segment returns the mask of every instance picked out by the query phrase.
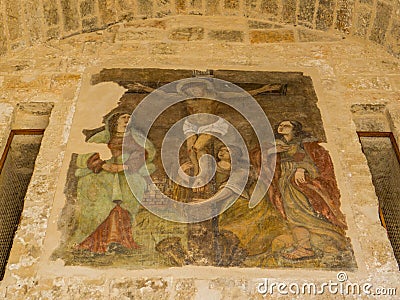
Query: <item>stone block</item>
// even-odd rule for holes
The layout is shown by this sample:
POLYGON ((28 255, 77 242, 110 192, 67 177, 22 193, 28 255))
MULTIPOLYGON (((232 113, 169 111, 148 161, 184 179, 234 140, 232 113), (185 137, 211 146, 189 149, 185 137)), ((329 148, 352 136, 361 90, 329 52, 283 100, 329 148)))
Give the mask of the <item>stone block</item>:
POLYGON ((245 10, 248 12, 254 12, 257 8, 258 1, 256 0, 245 0, 244 7, 245 5, 245 10))
POLYGON ((176 12, 179 14, 184 13, 186 10, 186 1, 184 0, 176 0, 175 3, 176 12))
POLYGON ((34 0, 27 0, 24 2, 23 11, 24 19, 26 23, 25 27, 27 31, 27 40, 29 44, 34 44, 35 42, 40 40, 42 33, 42 26, 43 26, 41 18, 31 17, 41 15, 42 11, 40 5, 37 5, 37 2, 34 0))
POLYGON ((374 1, 372 0, 360 0, 358 1, 362 4, 369 4, 367 5, 373 6, 374 1))
POLYGON ((204 28, 200 27, 187 27, 185 28, 180 28, 173 30, 169 36, 169 39, 173 40, 184 41, 200 40, 204 38, 204 28))
POLYGON ((141 15, 151 16, 153 12, 153 5, 154 5, 152 0, 139 0, 137 1, 138 13, 141 15))
POLYGON ((289 42, 293 42, 295 41, 294 36, 294 32, 291 30, 264 30, 266 31, 259 30, 255 30, 250 32, 250 42, 253 43, 272 43, 289 42))
POLYGON ((83 32, 91 32, 99 28, 98 23, 98 19, 97 17, 93 17, 91 18, 83 19, 82 22, 82 28, 83 32))
POLYGON ((277 0, 262 0, 260 6, 262 12, 265 13, 272 14, 276 14, 278 10, 278 4, 277 0))
POLYGON ((188 2, 190 8, 196 9, 199 10, 197 9, 202 9, 203 7, 202 0, 190 0, 189 3, 188 2))
POLYGON ((177 53, 177 50, 175 49, 173 44, 165 43, 158 43, 154 45, 153 49, 151 49, 151 54, 160 55, 172 55, 177 53))
POLYGON ((34 60, 22 59, 7 59, 9 60, 0 62, 0 72, 3 73, 11 73, 24 71, 30 69, 35 65, 35 61, 34 60))
POLYGON ((176 292, 176 298, 177 300, 194 299, 197 290, 196 289, 195 283, 193 279, 179 279, 181 280, 177 280, 174 287, 176 292))
POLYGON ((394 19, 392 25, 390 29, 390 37, 399 42, 400 40, 400 20, 394 19))
POLYGON ((58 38, 60 35, 60 31, 58 27, 54 27, 56 28, 50 28, 48 31, 47 29, 46 36, 49 40, 50 39, 58 38))
POLYGON ((385 77, 377 76, 361 77, 357 77, 351 76, 353 77, 344 77, 346 78, 345 82, 346 82, 348 87, 352 89, 359 90, 373 90, 390 91, 392 90, 389 78, 385 77))
POLYGON ((382 2, 378 2, 376 12, 375 18, 370 37, 370 41, 371 40, 380 44, 384 44, 386 32, 388 27, 390 18, 388 17, 391 15, 392 11, 393 10, 391 6, 387 4, 382 2))
POLYGON ((61 4, 63 16, 63 20, 64 30, 68 32, 71 31, 77 30, 79 28, 78 9, 77 1, 75 0, 69 1, 71 0, 60 0, 61 4))
POLYGON ((387 38, 387 42, 389 51, 396 57, 400 57, 400 20, 398 20, 394 19, 390 29, 389 31, 389 35, 387 38))
POLYGON ((240 4, 239 1, 240 0, 225 0, 224 3, 224 8, 227 9, 238 9, 240 4))
POLYGON ((220 6, 220 0, 206 0, 206 15, 220 15, 220 9, 219 4, 220 6))
POLYGON ((7 89, 33 89, 38 90, 45 91, 49 90, 50 84, 50 79, 48 76, 42 75, 34 75, 18 76, 12 75, 14 76, 5 76, 3 87, 7 89))
POLYGON ((248 23, 249 28, 252 29, 270 29, 274 27, 274 24, 272 23, 257 21, 253 20, 249 20, 248 23))
POLYGON ((0 55, 5 54, 7 51, 7 39, 5 34, 4 23, 2 21, 3 19, 1 13, 0 15, 0 55))
POLYGON ((82 18, 86 17, 95 13, 95 4, 94 0, 86 0, 80 3, 80 8, 81 16, 82 18))
POLYGON ((298 28, 297 33, 298 31, 298 35, 299 41, 304 42, 328 42, 341 40, 341 38, 337 36, 331 35, 326 34, 321 32, 309 29, 298 28))
POLYGON ((99 10, 102 24, 111 24, 115 22, 116 18, 115 4, 115 0, 98 0, 99 10))
POLYGON ((22 27, 20 23, 21 21, 21 17, 20 13, 21 9, 19 2, 18 2, 11 0, 7 0, 5 4, 5 15, 6 23, 8 28, 9 38, 12 41, 16 40, 21 36, 23 28, 22 27))
POLYGON ((53 76, 51 80, 51 85, 52 87, 57 86, 64 86, 70 84, 76 84, 81 78, 82 77, 78 74, 70 73, 61 73, 63 74, 58 74, 53 76))
POLYGON ((156 17, 161 18, 172 14, 171 0, 158 0, 160 1, 155 1, 156 5, 156 17))
POLYGON ((316 19, 316 29, 321 30, 326 30, 331 27, 333 23, 333 19, 334 9, 336 1, 330 0, 320 0, 319 3, 316 19))
POLYGON ((283 22, 293 24, 297 23, 296 22, 296 0, 282 0, 282 18, 283 22))
MULTIPOLYGON (((9 124, 13 116, 14 108, 12 105, 5 103, 0 103, 0 124, 9 124)), ((5 126, 0 126, 3 127, 5 126)))
POLYGON ((132 11, 134 6, 134 1, 132 0, 117 0, 118 5, 121 10, 124 11, 132 11))
POLYGON ((338 0, 337 5, 337 17, 335 27, 340 31, 348 34, 352 25, 352 16, 354 8, 354 0, 338 0))
POLYGON ((244 37, 244 33, 242 31, 230 30, 211 30, 208 35, 210 39, 223 41, 232 42, 243 42, 244 37))
POLYGON ((370 9, 363 8, 365 9, 362 10, 357 12, 356 17, 355 31, 355 35, 362 37, 366 37, 368 32, 368 29, 370 25, 371 21, 371 13, 370 9))
POLYGON ((303 0, 305 1, 300 1, 299 11, 298 20, 304 22, 309 23, 307 24, 312 24, 313 22, 314 13, 315 9, 315 1, 313 0, 303 0))
POLYGON ((55 25, 59 23, 59 18, 57 6, 57 2, 56 2, 52 0, 43 0, 43 8, 44 16, 47 26, 51 26, 55 25))
POLYGON ((134 20, 135 19, 135 15, 134 12, 130 11, 131 12, 127 11, 129 12, 122 12, 124 13, 119 12, 118 16, 119 14, 118 21, 120 22, 124 21, 128 21, 129 22, 134 20))
POLYGON ((165 20, 151 19, 149 20, 144 20, 140 22, 132 23, 125 24, 125 27, 128 28, 153 28, 166 29, 167 25, 166 21, 165 20))
POLYGON ((124 30, 120 30, 117 32, 116 39, 118 41, 131 41, 156 40, 160 40, 163 35, 164 35, 164 31, 154 28, 147 28, 145 29, 124 30))

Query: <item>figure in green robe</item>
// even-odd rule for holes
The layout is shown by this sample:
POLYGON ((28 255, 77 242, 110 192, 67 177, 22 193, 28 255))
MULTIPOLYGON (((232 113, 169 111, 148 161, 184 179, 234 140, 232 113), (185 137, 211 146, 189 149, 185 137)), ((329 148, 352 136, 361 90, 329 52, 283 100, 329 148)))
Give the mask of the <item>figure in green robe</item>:
POLYGON ((74 175, 78 177, 77 196, 77 210, 76 214, 77 228, 73 235, 73 243, 79 244, 96 230, 107 218, 116 205, 129 212, 132 222, 140 206, 139 201, 143 196, 147 186, 145 177, 150 175, 156 169, 152 161, 155 155, 155 149, 152 143, 134 128, 127 128, 131 113, 129 108, 118 107, 103 118, 106 125, 95 130, 84 130, 87 143, 106 143, 111 152, 112 156, 109 160, 102 160, 98 153, 79 154, 76 164, 78 168, 74 175), (131 188, 136 190, 133 195, 131 188), (122 149, 124 144, 124 156, 122 149), (145 164, 141 163, 145 160, 145 164))

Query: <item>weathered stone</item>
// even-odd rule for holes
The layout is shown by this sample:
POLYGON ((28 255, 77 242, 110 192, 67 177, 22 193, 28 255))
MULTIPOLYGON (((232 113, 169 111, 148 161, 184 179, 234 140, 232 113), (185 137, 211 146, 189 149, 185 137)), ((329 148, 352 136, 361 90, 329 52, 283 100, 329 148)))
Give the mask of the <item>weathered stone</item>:
POLYGON ((153 28, 166 29, 167 25, 165 20, 152 19, 154 20, 144 20, 138 23, 125 24, 125 27, 128 28, 153 28))
POLYGON ((56 38, 60 36, 60 31, 58 27, 54 27, 56 28, 52 28, 48 30, 47 29, 46 36, 49 40, 50 39, 56 38))
POLYGON ((93 17, 91 18, 83 19, 82 22, 82 30, 85 32, 90 32, 95 30, 99 28, 98 23, 98 19, 97 17, 93 17))
POLYGON ((332 26, 333 22, 333 14, 336 1, 330 0, 320 0, 319 3, 316 19, 316 29, 322 30, 326 30, 332 26))
POLYGON ((195 283, 193 279, 181 279, 183 280, 178 280, 175 284, 175 290, 176 292, 175 299, 179 300, 194 299, 196 292, 196 288, 195 283))
POLYGON ((250 11, 254 11, 257 7, 257 2, 259 1, 255 0, 245 0, 245 6, 246 10, 250 11))
POLYGON ((389 32, 390 33, 388 38, 387 39, 389 51, 395 55, 396 57, 400 57, 400 20, 398 20, 394 19, 389 32))
POLYGON ((298 35, 299 41, 304 42, 319 42, 326 41, 324 42, 331 41, 336 41, 341 40, 341 37, 336 36, 332 35, 327 35, 323 33, 314 31, 315 30, 304 29, 300 29, 299 27, 298 31, 298 35))
POLYGON ((33 89, 40 90, 44 91, 49 89, 50 85, 50 79, 48 76, 44 75, 29 75, 31 76, 25 75, 27 76, 6 76, 4 80, 3 87, 9 89, 14 89, 12 88, 21 89, 33 89))
POLYGON ((51 86, 52 88, 58 86, 64 86, 68 84, 76 84, 81 78, 80 74, 66 73, 61 73, 63 74, 58 74, 53 76, 51 80, 51 86))
POLYGON ((12 0, 6 0, 5 3, 6 7, 5 16, 7 26, 9 35, 9 39, 12 41, 18 39, 22 33, 22 28, 20 23, 21 19, 20 12, 21 10, 19 2, 16 2, 12 0))
POLYGON ((189 4, 190 8, 196 9, 196 10, 204 8, 203 7, 202 0, 190 0, 188 4, 189 4))
POLYGON ((95 4, 94 0, 86 0, 80 3, 80 8, 81 16, 82 18, 86 17, 95 13, 95 4))
POLYGON ((2 22, 3 18, 2 14, 0 14, 0 55, 2 55, 6 53, 7 51, 7 40, 5 32, 4 23, 2 22))
POLYGON ((394 90, 398 92, 400 92, 400 75, 396 76, 390 78, 391 80, 391 84, 394 90))
POLYGON ((99 10, 101 18, 103 24, 111 24, 115 22, 116 18, 115 4, 115 0, 98 0, 99 10))
POLYGON ((220 1, 222 0, 206 0, 205 7, 205 14, 208 15, 219 15, 220 13, 220 1))
POLYGON ((370 39, 380 44, 384 44, 386 32, 389 24, 389 20, 388 16, 390 16, 392 12, 392 7, 387 4, 382 2, 378 2, 377 7, 375 18, 371 33, 370 39))
POLYGON ((135 15, 134 12, 122 12, 124 13, 120 13, 119 16, 118 20, 122 22, 123 21, 129 22, 134 20, 135 19, 135 15))
POLYGON ((50 0, 43 0, 43 9, 45 20, 47 25, 50 26, 58 24, 59 20, 57 4, 57 2, 50 0))
POLYGON ((139 0, 137 1, 138 13, 141 15, 151 16, 153 12, 153 5, 154 5, 152 0, 139 0))
POLYGON ((119 41, 130 41, 137 40, 135 41, 150 40, 156 40, 163 36, 162 31, 158 29, 154 28, 145 28, 147 29, 122 30, 118 31, 116 36, 116 40, 119 41))
POLYGON ((152 55, 153 54, 169 55, 176 54, 176 50, 173 46, 173 44, 163 43, 159 43, 155 45, 151 51, 152 55))
POLYGON ((262 12, 270 14, 276 14, 278 10, 278 2, 275 0, 262 0, 261 3, 260 7, 262 12))
POLYGON ((235 9, 239 8, 239 0, 225 0, 224 3, 224 7, 227 9, 235 9))
MULTIPOLYGON (((42 102, 29 102, 27 103, 20 103, 18 104, 14 113, 14 119, 12 124, 12 128, 17 129, 30 128, 45 129, 49 122, 49 116, 54 105, 50 103, 42 102)), ((49 188, 47 178, 43 178, 41 184, 36 185, 37 191, 41 194, 45 194, 49 188)), ((35 183, 39 183, 36 180, 35 183)), ((38 252, 37 255, 41 255, 38 252)))
POLYGON ((161 18, 172 14, 172 9, 170 0, 158 0, 160 1, 155 1, 156 7, 156 16, 157 18, 161 18))
POLYGON ((11 60, 7 60, 7 62, 1 62, 0 65, 0 71, 6 73, 19 72, 23 71, 28 70, 34 66, 34 61, 30 60, 28 60, 22 59, 24 60, 17 59, 19 60, 9 59, 11 60))
POLYGON ((374 2, 373 0, 359 0, 359 2, 363 4, 367 4, 372 6, 374 2))
POLYGON ((375 76, 353 78, 345 76, 348 87, 358 90, 384 90, 388 91, 392 90, 391 86, 390 81, 387 77, 375 76))
POLYGON ((173 30, 169 36, 170 39, 173 40, 185 41, 200 40, 204 38, 204 28, 200 27, 188 27, 186 28, 180 28, 173 30))
POLYGON ((356 24, 355 35, 357 35, 361 37, 366 37, 368 32, 368 29, 370 25, 371 19, 371 11, 366 9, 365 10, 358 12, 356 16, 356 24))
POLYGON ((211 30, 208 35, 210 39, 216 40, 232 42, 242 42, 244 37, 244 33, 242 31, 230 30, 211 30))
MULTIPOLYGON (((126 11, 133 11, 134 7, 134 1, 132 0, 117 0, 118 5, 121 10, 126 11)), ((131 12, 132 14, 134 13, 132 12, 131 12)))
POLYGON ((67 0, 61 0, 61 4, 63 15, 63 23, 65 31, 73 31, 78 29, 79 27, 79 21, 78 16, 79 16, 78 12, 78 8, 76 0, 71 1, 67 0))
POLYGON ((257 21, 253 20, 249 20, 248 23, 250 29, 270 29, 274 27, 274 24, 272 23, 257 21))
POLYGON ((291 30, 267 30, 263 31, 259 30, 255 30, 250 32, 250 42, 253 43, 268 43, 289 42, 294 42, 294 32, 291 30))
POLYGON ((25 27, 27 31, 28 40, 29 44, 33 44, 40 40, 42 36, 42 25, 43 27, 42 20, 39 18, 31 18, 32 14, 35 15, 41 15, 42 13, 41 7, 37 4, 35 0, 27 0, 24 2, 23 11, 24 19, 26 23, 25 27))
POLYGON ((283 22, 288 23, 295 24, 296 22, 296 0, 282 0, 282 18, 283 22))
POLYGON ((175 4, 177 13, 180 14, 185 12, 186 10, 186 1, 184 0, 176 0, 175 4))
MULTIPOLYGON (((13 117, 14 107, 10 104, 4 103, 0 103, 0 124, 7 124, 11 121, 13 117)), ((0 147, 2 148, 4 147, 0 147)), ((5 149, 1 149, 3 150, 5 149)))
POLYGON ((400 20, 398 20, 394 19, 390 30, 390 37, 399 42, 400 42, 400 20))
POLYGON ((306 25, 311 27, 313 23, 314 14, 315 8, 315 1, 311 0, 303 0, 305 1, 300 1, 299 11, 298 20, 305 24, 306 25))
POLYGON ((336 23, 335 25, 338 30, 341 31, 348 34, 352 25, 352 17, 354 6, 354 0, 339 0, 337 3, 337 18, 336 23))

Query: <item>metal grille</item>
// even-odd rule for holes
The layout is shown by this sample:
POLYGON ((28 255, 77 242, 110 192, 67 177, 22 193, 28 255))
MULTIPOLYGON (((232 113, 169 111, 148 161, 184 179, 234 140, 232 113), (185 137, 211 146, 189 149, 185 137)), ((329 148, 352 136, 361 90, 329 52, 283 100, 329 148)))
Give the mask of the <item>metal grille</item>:
POLYGON ((381 211, 382 223, 386 227, 390 241, 392 245, 396 259, 400 267, 400 166, 396 150, 397 145, 393 143, 393 137, 389 136, 383 137, 369 137, 361 136, 360 139, 364 153, 367 159, 372 176, 373 183, 378 197, 381 211))
POLYGON ((38 153, 42 137, 42 135, 11 135, 9 141, 12 141, 7 145, 6 156, 0 176, 0 281, 3 278, 5 270, 12 244, 15 232, 18 226, 24 202, 24 198, 33 172, 35 160, 38 153))

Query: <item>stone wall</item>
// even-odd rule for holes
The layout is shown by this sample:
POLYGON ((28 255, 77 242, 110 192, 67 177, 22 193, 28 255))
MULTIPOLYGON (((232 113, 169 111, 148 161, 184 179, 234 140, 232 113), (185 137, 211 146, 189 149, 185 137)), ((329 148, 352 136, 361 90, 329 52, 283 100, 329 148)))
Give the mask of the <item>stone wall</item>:
MULTIPOLYGON (((340 34, 320 33, 302 28, 239 17, 190 16, 161 17, 163 12, 169 12, 169 2, 155 6, 151 1, 141 1, 140 15, 153 14, 160 17, 118 24, 96 32, 77 35, 62 39, 54 39, 27 49, 17 46, 27 43, 24 32, 13 34, 13 43, 8 37, 7 44, 17 48, 2 57, 0 68, 0 138, 2 147, 13 124, 18 104, 32 102, 52 103, 53 107, 25 201, 23 214, 4 279, 0 286, 0 297, 11 299, 75 299, 79 298, 128 299, 237 299, 262 299, 256 288, 263 278, 269 278, 276 282, 312 282, 319 283, 335 280, 337 272, 308 269, 277 270, 200 267, 190 267, 155 270, 123 270, 64 266, 61 260, 49 262, 49 250, 56 246, 59 235, 56 224, 60 218, 59 213, 64 204, 59 202, 55 196, 57 186, 66 184, 58 181, 82 79, 104 68, 139 68, 222 69, 302 72, 312 78, 318 98, 327 139, 326 147, 332 156, 342 201, 342 207, 349 225, 348 235, 354 248, 358 269, 347 274, 351 282, 362 284, 368 282, 375 287, 398 287, 400 279, 397 265, 384 229, 380 224, 377 211, 377 200, 366 160, 361 150, 353 119, 365 123, 364 115, 372 116, 371 107, 378 107, 379 119, 385 119, 386 129, 392 130, 398 140, 400 136, 400 81, 399 60, 373 44, 352 38, 342 39, 340 34)), ((47 9, 46 20, 50 26, 25 26, 32 30, 38 29, 37 40, 43 39, 43 33, 55 32, 57 37, 82 30, 80 19, 74 19, 84 13, 100 18, 98 2, 91 6, 90 1, 70 5, 64 2, 41 1, 47 9), (71 13, 68 18, 60 13, 62 9, 71 13)), ((292 14, 280 2, 274 6, 253 2, 226 1, 217 8, 222 13, 230 11, 234 15, 236 6, 245 13, 248 5, 267 12, 285 11, 285 17, 292 14)), ((101 19, 96 19, 96 25, 112 23, 130 7, 128 2, 119 1, 121 11, 102 10, 101 19)), ((175 1, 186 14, 198 10, 203 14, 209 14, 205 2, 193 1, 190 7, 182 1, 175 1)), ((313 23, 318 13, 310 15, 305 12, 314 8, 314 3, 305 4, 300 11, 303 19, 313 23)), ((366 36, 379 36, 379 30, 373 31, 371 25, 381 23, 372 17, 366 36)), ((366 2, 362 6, 370 6, 372 11, 381 11, 390 6, 366 2)), ((336 299, 337 295, 325 294, 320 299, 336 299)), ((323 11, 338 11, 327 3, 323 11)), ((334 20, 346 23, 344 18, 337 15, 334 20)), ((100 1, 106 7, 116 7, 100 1)), ((13 12, 24 13, 23 8, 13 12)), ((43 6, 33 6, 41 11, 43 6)), ((321 8, 323 1, 315 6, 321 8)))
POLYGON ((27 47, 51 39, 63 38, 81 33, 95 31, 116 23, 149 18, 161 18, 166 16, 187 15, 212 16, 238 16, 301 26, 322 31, 337 30, 345 37, 349 35, 359 37, 381 45, 395 56, 400 57, 400 5, 398 1, 392 0, 385 1, 369 0, 274 0, 270 1, 262 0, 168 0, 161 1, 145 0, 63 0, 4 0, 0 5, 0 55, 12 50, 27 47))

